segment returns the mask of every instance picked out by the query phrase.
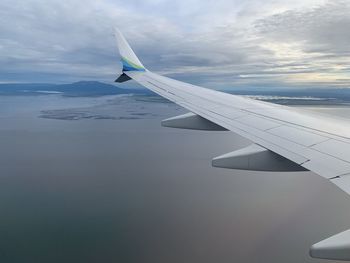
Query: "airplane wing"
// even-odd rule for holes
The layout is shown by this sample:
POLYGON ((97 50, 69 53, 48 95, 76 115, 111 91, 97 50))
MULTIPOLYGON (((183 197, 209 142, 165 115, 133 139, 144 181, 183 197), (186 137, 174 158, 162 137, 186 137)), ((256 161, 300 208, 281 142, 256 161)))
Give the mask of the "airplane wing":
MULTIPOLYGON (((161 96, 189 110, 190 113, 163 120, 163 126, 179 128, 203 130, 227 130, 235 133, 250 140, 252 145, 242 149, 216 157, 212 162, 213 166, 226 168, 262 171, 296 171, 309 170, 327 179, 350 195, 350 120, 329 116, 294 108, 255 100, 225 93, 189 84, 156 74, 146 69, 140 62, 119 30, 116 30, 116 37, 123 68, 123 73, 115 82, 122 82, 132 79, 161 96)), ((350 260, 350 232, 346 231, 313 245, 310 250, 310 256, 321 258, 350 260)))

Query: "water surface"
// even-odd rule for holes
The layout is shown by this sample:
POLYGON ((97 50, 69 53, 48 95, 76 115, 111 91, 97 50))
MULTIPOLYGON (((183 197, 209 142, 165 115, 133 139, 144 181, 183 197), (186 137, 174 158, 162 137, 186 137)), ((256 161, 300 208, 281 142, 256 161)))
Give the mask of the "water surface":
MULTIPOLYGON (((0 97, 1 124, 0 129, 0 262, 215 262, 323 262, 309 258, 308 249, 310 245, 331 235, 350 228, 350 201, 347 195, 327 181, 309 172, 293 173, 260 173, 212 168, 209 161, 216 156, 246 146, 249 142, 229 132, 210 132, 188 131, 160 127, 160 119, 185 112, 173 104, 127 96, 110 96, 95 98, 64 98, 58 95, 19 97, 0 97)), ((315 109, 349 117, 350 109, 343 107, 328 107, 315 109)))

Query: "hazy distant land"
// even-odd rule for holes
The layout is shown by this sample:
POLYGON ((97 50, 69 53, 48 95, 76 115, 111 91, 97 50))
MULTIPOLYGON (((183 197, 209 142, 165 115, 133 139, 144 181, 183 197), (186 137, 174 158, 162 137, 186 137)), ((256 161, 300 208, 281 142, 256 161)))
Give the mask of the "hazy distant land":
MULTIPOLYGON (((112 84, 109 84, 96 81, 81 81, 69 84, 52 84, 34 83, 0 84, 0 95, 30 96, 41 95, 48 95, 59 94, 68 97, 94 97, 110 95, 130 94, 146 96, 153 96, 153 99, 160 100, 164 102, 167 101, 159 97, 154 97, 152 92, 143 88, 122 88, 112 84)), ((293 104, 297 105, 320 104, 331 105, 350 102, 350 88, 317 88, 301 89, 265 88, 247 88, 243 89, 237 88, 229 88, 224 90, 224 92, 240 95, 249 96, 253 98, 283 104, 293 104)))
MULTIPOLYGON (((159 96, 148 90, 141 88, 121 88, 115 85, 92 81, 82 81, 69 84, 0 84, 0 96, 60 96, 70 98, 80 98, 93 98, 104 97, 108 98, 101 104, 84 106, 78 105, 71 107, 55 109, 42 109, 38 117, 42 118, 64 120, 100 119, 111 120, 131 120, 151 118, 158 114, 143 111, 144 103, 169 103, 169 101, 159 96), (125 105, 129 105, 129 110, 125 110, 125 105)), ((350 90, 346 89, 318 89, 314 90, 304 89, 286 90, 256 89, 236 90, 232 89, 224 91, 229 93, 241 95, 256 99, 280 104, 309 106, 316 105, 347 105, 350 101, 350 90)))

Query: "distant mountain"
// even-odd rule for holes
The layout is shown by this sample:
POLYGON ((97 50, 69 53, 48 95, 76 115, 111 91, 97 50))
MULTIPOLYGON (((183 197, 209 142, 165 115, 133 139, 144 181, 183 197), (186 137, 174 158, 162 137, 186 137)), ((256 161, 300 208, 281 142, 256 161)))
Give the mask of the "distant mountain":
POLYGON ((80 81, 75 83, 67 84, 4 84, 0 84, 0 95, 33 95, 56 94, 61 94, 64 96, 78 97, 95 96, 111 95, 124 94, 151 94, 151 92, 145 89, 125 89, 117 87, 113 85, 100 82, 96 81, 80 81))

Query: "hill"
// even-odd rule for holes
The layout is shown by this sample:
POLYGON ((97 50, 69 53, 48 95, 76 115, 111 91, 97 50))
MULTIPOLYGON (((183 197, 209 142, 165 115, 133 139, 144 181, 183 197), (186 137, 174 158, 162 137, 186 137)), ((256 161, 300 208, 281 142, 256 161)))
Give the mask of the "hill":
POLYGON ((0 95, 33 95, 56 94, 61 94, 64 96, 76 97, 112 95, 125 94, 150 94, 149 90, 143 89, 124 89, 113 85, 100 82, 96 81, 80 81, 75 83, 67 84, 37 84, 33 83, 15 84, 0 84, 0 95))

